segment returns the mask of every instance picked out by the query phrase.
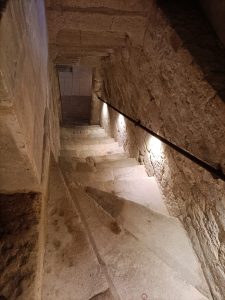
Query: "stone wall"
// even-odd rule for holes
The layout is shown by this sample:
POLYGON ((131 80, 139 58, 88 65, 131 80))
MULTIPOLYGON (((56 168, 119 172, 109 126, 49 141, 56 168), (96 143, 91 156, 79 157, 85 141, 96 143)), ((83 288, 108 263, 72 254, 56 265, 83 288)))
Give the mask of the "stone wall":
MULTIPOLYGON (((104 97, 119 109, 164 137, 214 166, 224 170, 225 152, 225 144, 222 142, 225 130, 225 107, 224 103, 225 73, 224 49, 204 17, 192 1, 172 1, 158 1, 159 6, 152 5, 148 23, 142 47, 136 47, 131 43, 130 47, 114 53, 110 57, 102 59, 104 97)), ((225 211, 225 184, 174 151, 163 145, 157 140, 136 127, 126 120, 120 115, 103 105, 101 123, 109 132, 111 131, 120 144, 134 157, 144 164, 150 176, 155 174, 171 214, 180 218, 192 239, 193 245, 201 262, 212 293, 215 299, 220 300, 224 299, 225 291, 225 225, 224 221, 225 211)))
POLYGON ((201 262, 205 275, 215 299, 223 300, 225 272, 224 268, 225 262, 224 257, 225 253, 224 244, 225 243, 224 234, 225 195, 224 194, 225 186, 224 182, 215 179, 207 172, 198 167, 190 161, 161 143, 161 142, 137 127, 113 110, 104 105, 102 111, 101 124, 125 149, 131 156, 136 158, 140 163, 145 165, 147 173, 151 176, 156 176, 158 182, 163 196, 170 212, 174 216, 178 217, 184 225, 193 243, 193 246, 201 262))
MULTIPOLYGON (((41 180, 44 143, 45 117, 47 113, 46 108, 52 110, 53 98, 49 98, 48 71, 48 48, 45 13, 44 1, 16 1, 10 0, 7 4, 0 21, 0 122, 1 138, 0 153, 1 159, 0 163, 1 177, 0 191, 5 192, 13 192, 31 190, 38 190, 41 180)), ((57 113, 55 109, 54 115, 55 123, 57 122, 57 113)), ((53 148, 58 146, 58 142, 56 146, 52 144, 53 148)), ((58 130, 57 126, 53 127, 58 130)))
POLYGON ((91 112, 91 119, 90 121, 91 125, 99 125, 100 123, 101 106, 101 102, 98 100, 98 96, 101 96, 101 90, 102 82, 100 70, 99 66, 95 66, 95 68, 93 68, 93 72, 92 91, 91 112))
POLYGON ((15 299, 19 300, 26 299, 32 300, 37 299, 37 295, 35 292, 37 277, 38 242, 41 199, 40 195, 33 193, 26 194, 0 195, 0 263, 0 299, 14 300, 15 299))
POLYGON ((49 102, 48 106, 49 116, 49 130, 50 148, 53 154, 56 161, 58 161, 59 154, 60 148, 60 122, 62 119, 61 112, 59 83, 58 76, 56 68, 53 64, 52 62, 49 62, 48 76, 49 80, 49 102))
POLYGON ((9 0, 1 13, 0 24, 0 165, 0 262, 1 269, 0 276, 0 299, 12 299, 40 300, 44 246, 45 205, 48 194, 48 183, 50 152, 57 161, 60 148, 60 137, 59 122, 60 118, 59 89, 56 70, 48 56, 48 47, 45 14, 44 0, 17 1, 9 0))

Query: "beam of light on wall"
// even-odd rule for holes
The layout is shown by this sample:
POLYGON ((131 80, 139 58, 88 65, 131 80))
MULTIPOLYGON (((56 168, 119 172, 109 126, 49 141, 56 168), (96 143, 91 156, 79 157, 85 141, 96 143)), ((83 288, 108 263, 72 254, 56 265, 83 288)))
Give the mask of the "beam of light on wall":
POLYGON ((106 103, 103 103, 102 110, 102 114, 103 118, 107 118, 108 116, 108 108, 106 103))
POLYGON ((107 134, 111 135, 111 126, 109 110, 108 105, 105 103, 102 104, 101 112, 100 125, 104 128, 107 133, 107 134))
POLYGON ((117 135, 116 133, 116 138, 120 146, 124 145, 124 144, 127 139, 127 134, 126 121, 123 115, 119 114, 118 115, 116 125, 117 135))
POLYGON ((155 137, 154 136, 150 136, 149 141, 149 148, 148 146, 150 153, 150 155, 156 160, 160 160, 162 158, 163 154, 163 146, 161 141, 155 137))
POLYGON ((118 119, 118 123, 119 127, 125 127, 125 119, 123 115, 119 114, 118 119))

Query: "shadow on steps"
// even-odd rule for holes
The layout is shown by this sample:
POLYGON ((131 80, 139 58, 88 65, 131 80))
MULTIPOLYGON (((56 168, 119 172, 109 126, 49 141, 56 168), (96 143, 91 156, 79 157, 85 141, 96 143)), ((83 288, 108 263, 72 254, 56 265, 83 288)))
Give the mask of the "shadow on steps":
POLYGON ((118 197, 114 193, 109 193, 90 187, 86 187, 85 191, 95 202, 97 206, 104 210, 108 214, 115 219, 114 223, 120 228, 125 230, 143 244, 147 249, 153 253, 168 266, 176 272, 178 277, 186 281, 193 286, 204 295, 207 296, 208 292, 208 288, 205 282, 204 276, 199 263, 186 232, 179 220, 173 217, 163 215, 137 203, 118 197))
POLYGON ((101 206, 104 210, 114 218, 118 217, 120 214, 122 210, 126 200, 122 199, 123 198, 118 197, 112 193, 108 193, 91 187, 86 187, 85 191, 95 200, 97 204, 101 206))
POLYGON ((90 299, 88 300, 114 300, 114 298, 111 293, 109 289, 104 292, 100 293, 97 295, 96 295, 90 299))

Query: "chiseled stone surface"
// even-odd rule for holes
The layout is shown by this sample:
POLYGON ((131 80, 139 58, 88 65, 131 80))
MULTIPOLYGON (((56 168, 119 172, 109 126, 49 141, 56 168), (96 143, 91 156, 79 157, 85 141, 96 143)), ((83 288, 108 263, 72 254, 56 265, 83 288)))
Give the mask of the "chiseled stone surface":
MULTIPOLYGON (((112 125, 107 127, 112 129, 115 137, 133 157, 136 157, 139 161, 145 165, 149 175, 155 175, 160 186, 171 214, 180 218, 190 236, 197 254, 201 262, 207 279, 215 298, 223 300, 225 275, 223 267, 225 263, 224 258, 224 231, 225 225, 223 220, 225 211, 225 194, 224 196, 225 185, 222 181, 213 179, 211 175, 172 150, 155 141, 152 137, 136 127, 128 121, 122 121, 118 114, 110 110, 109 115, 112 125)), ((110 125, 104 118, 104 126, 110 125)))
POLYGON ((1 20, 1 47, 0 49, 1 53, 0 68, 3 79, 3 83, 9 99, 12 105, 23 133, 29 155, 32 160, 33 166, 40 177, 43 141, 43 131, 44 113, 47 95, 47 68, 48 50, 43 1, 17 2, 9 0, 6 9, 1 20))
MULTIPOLYGON (((170 6, 168 2, 161 1, 160 7, 152 6, 149 22, 142 48, 131 47, 121 51, 117 51, 108 58, 104 58, 102 64, 104 71, 102 75, 105 98, 110 100, 112 104, 146 126, 216 167, 224 170, 225 152, 225 146, 222 140, 225 130, 225 108, 224 104, 225 72, 224 48, 218 40, 201 12, 194 8, 190 1, 182 1, 170 6)), ((111 110, 107 111, 107 107, 103 105, 102 114, 102 124, 110 133, 111 129, 118 142, 134 157, 144 164, 149 174, 156 176, 166 200, 171 213, 179 217, 188 231, 201 262, 214 298, 220 300, 224 299, 225 291, 225 259, 224 237, 225 227, 224 219, 225 207, 225 184, 220 180, 215 179, 209 174, 169 148, 164 146, 111 110), (111 124, 106 120, 111 119, 111 124)))
POLYGON ((0 195, 0 299, 14 300, 33 300, 38 298, 35 289, 37 276, 38 250, 38 234, 40 218, 41 196, 34 193, 24 194, 0 195))
POLYGON ((209 60, 214 59, 215 69, 218 65, 218 75, 212 70, 208 69, 208 74, 213 77, 213 72, 215 76, 214 80, 215 88, 212 86, 211 82, 207 81, 200 65, 196 64, 194 58, 186 48, 182 47, 176 52, 169 41, 171 35, 179 40, 176 34, 168 23, 166 23, 162 15, 158 15, 159 20, 154 21, 158 26, 153 30, 151 25, 146 33, 145 47, 142 50, 131 47, 125 51, 119 51, 110 56, 110 58, 104 58, 103 65, 105 72, 103 73, 104 83, 107 98, 112 99, 113 103, 117 108, 125 110, 128 115, 132 116, 137 120, 141 120, 143 124, 164 136, 178 145, 186 149, 202 159, 214 165, 223 167, 225 158, 224 155, 225 146, 221 141, 225 128, 225 121, 224 116, 225 112, 224 99, 222 91, 225 87, 225 73, 224 49, 220 50, 217 57, 212 53, 208 58, 209 60), (159 22, 164 20, 164 24, 160 29, 159 22), (151 30, 156 32, 153 39, 151 30))
POLYGON ((59 153, 60 147, 60 128, 61 114, 60 94, 58 80, 56 68, 53 64, 54 63, 49 63, 49 69, 48 73, 49 77, 49 106, 47 110, 49 115, 48 118, 49 118, 48 123, 45 127, 50 126, 48 130, 47 127, 45 131, 49 130, 49 133, 50 147, 56 161, 58 160, 59 153))
POLYGON ((90 124, 93 125, 100 124, 101 106, 101 104, 99 100, 98 101, 98 96, 102 95, 101 94, 101 90, 102 82, 100 70, 99 65, 93 69, 93 77, 92 92, 92 96, 91 107, 92 105, 91 112, 91 117, 90 124))
POLYGON ((56 71, 48 58, 48 49, 44 1, 19 1, 9 0, 0 19, 0 190, 1 194, 0 199, 0 260, 0 299, 40 300, 43 248, 45 201, 47 197, 48 173, 50 150, 57 161, 60 144, 59 121, 59 92, 56 71), (36 196, 37 191, 42 192, 36 196))
POLYGON ((49 197, 47 207, 46 246, 44 260, 43 283, 42 300, 52 300, 56 299, 61 300, 82 300, 91 299, 96 295, 104 293, 108 289, 108 285, 96 256, 93 250, 84 227, 81 221, 74 203, 65 183, 59 167, 52 158, 50 168, 49 191, 49 197))
POLYGON ((0 190, 3 192, 13 192, 37 190, 40 185, 42 172, 43 158, 43 153, 45 149, 47 134, 51 141, 52 150, 56 156, 59 149, 59 136, 58 97, 56 96, 57 82, 54 73, 50 67, 48 73, 48 48, 44 1, 16 1, 8 0, 0 21, 0 129, 1 133, 0 152, 0 169, 1 177, 0 190))
MULTIPOLYGON (((57 63, 81 63, 93 65, 97 67, 93 95, 93 113, 98 112, 99 108, 96 97, 103 92, 116 106, 135 118, 140 119, 147 126, 211 164, 224 170, 225 158, 225 147, 223 141, 225 126, 225 73, 225 60, 224 49, 201 13, 188 0, 166 1, 156 1, 160 5, 155 7, 155 2, 134 0, 124 1, 114 0, 100 1, 46 0, 51 54, 57 63), (100 73, 99 61, 100 57, 102 61, 102 69, 100 73)), ((48 177, 48 157, 51 149, 57 161, 60 146, 59 135, 59 123, 60 115, 58 83, 55 70, 48 58, 48 47, 43 0, 18 1, 11 0, 2 2, 7 5, 0 18, 0 170, 0 191, 4 193, 39 189, 41 180, 48 177), (44 168, 46 172, 42 178, 44 168)), ((225 224, 224 220, 225 206, 224 184, 168 148, 163 146, 112 111, 108 113, 104 106, 102 123, 109 132, 113 132, 116 138, 132 156, 144 163, 149 174, 156 176, 172 214, 179 217, 188 231, 201 262, 215 300, 224 300, 225 290, 225 224)), ((40 212, 33 207, 34 199, 28 199, 30 195, 24 195, 20 205, 12 203, 8 195, 1 212, 12 204, 11 212, 17 208, 14 219, 1 220, 6 229, 2 234, 15 240, 18 245, 0 245, 4 272, 1 273, 2 297, 13 299, 31 299, 36 296, 33 274, 41 270, 40 263, 37 269, 30 259, 37 246, 38 235, 36 231, 40 212), (17 241, 18 236, 9 236, 12 226, 24 239, 17 241), (17 272, 11 282, 7 280, 14 273, 17 272), (31 228, 24 226, 31 219, 31 228), (9 263, 5 269, 4 262, 9 263)), ((220 17, 214 24, 219 36, 223 39, 220 30, 220 17)), ((92 123, 98 123, 97 117, 92 116, 92 123)), ((44 208, 42 200, 41 210, 43 218, 44 208)), ((210 12, 211 20, 216 21, 210 12)), ((12 219, 13 214, 7 216, 12 219)))
POLYGON ((97 56, 107 56, 116 49, 123 47, 132 40, 133 43, 138 44, 142 43, 150 5, 149 1, 127 0, 129 1, 100 1, 46 1, 50 51, 52 59, 58 62, 70 61, 70 63, 76 61, 76 58, 86 55, 86 57, 97 56))
MULTIPOLYGON (((116 299, 138 299, 147 296, 153 299, 170 300, 190 299, 195 300, 211 299, 209 291, 199 262, 194 252, 190 241, 182 225, 177 218, 169 216, 168 212, 161 196, 154 177, 148 177, 144 167, 138 164, 128 167, 120 164, 120 157, 117 165, 112 162, 107 162, 105 166, 99 166, 94 156, 99 154, 95 150, 93 156, 87 158, 86 163, 75 163, 69 153, 60 160, 61 167, 73 199, 92 243, 106 275, 110 289, 116 299), (87 186, 85 194, 82 186, 87 186)), ((83 136, 88 138, 87 132, 103 129, 95 126, 83 129, 79 128, 70 130, 71 140, 76 140, 73 131, 81 131, 83 136)), ((77 141, 74 145, 75 149, 81 146, 77 141)), ((102 299, 109 299, 106 293, 102 299)), ((105 145, 103 140, 99 146, 105 145)), ((94 139, 89 136, 90 142, 94 139)), ((75 298, 80 298, 78 293, 75 298)), ((87 289, 90 283, 88 281, 87 289)))

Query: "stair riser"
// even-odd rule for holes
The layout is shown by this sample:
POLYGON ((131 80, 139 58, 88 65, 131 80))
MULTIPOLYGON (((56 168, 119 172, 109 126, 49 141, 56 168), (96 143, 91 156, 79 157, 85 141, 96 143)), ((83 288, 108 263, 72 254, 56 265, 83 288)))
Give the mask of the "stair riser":
POLYGON ((146 178, 147 176, 147 174, 144 167, 145 166, 139 165, 130 167, 122 168, 118 168, 120 169, 114 168, 113 170, 114 180, 134 179, 136 178, 140 179, 141 178, 146 178))
POLYGON ((84 140, 89 139, 101 139, 108 138, 108 137, 105 133, 101 133, 99 134, 78 134, 68 135, 70 136, 65 135, 61 137, 61 141, 65 140, 72 141, 78 140, 80 139, 84 140))
MULTIPOLYGON (((123 153, 114 153, 116 154, 112 154, 100 156, 95 156, 91 157, 94 159, 96 165, 101 167, 101 164, 109 164, 117 161, 122 159, 123 160, 127 159, 127 154, 123 153)), ((70 161, 71 159, 75 162, 80 163, 86 163, 86 158, 76 157, 70 157, 62 156, 62 152, 61 155, 61 157, 64 161, 65 159, 70 161)), ((134 164, 132 165, 137 165, 137 162, 134 164)), ((130 159, 130 158, 128 159, 133 160, 135 159, 130 159)))
POLYGON ((122 152, 122 148, 119 147, 117 143, 111 143, 109 144, 105 144, 87 145, 77 145, 73 146, 67 145, 62 145, 62 150, 68 150, 83 151, 101 151, 99 152, 104 151, 114 151, 121 150, 122 152))
POLYGON ((76 138, 78 139, 71 138, 73 139, 63 139, 61 140, 61 144, 67 147, 75 147, 79 145, 90 145, 109 144, 114 143, 114 139, 110 138, 96 138, 84 139, 76 138))
POLYGON ((121 150, 119 149, 117 150, 110 151, 102 150, 85 151, 67 150, 61 150, 61 156, 66 156, 82 158, 84 159, 88 157, 92 156, 94 157, 95 155, 99 156, 115 154, 121 153, 121 150))
POLYGON ((61 130, 61 135, 64 136, 82 135, 92 135, 92 134, 96 135, 100 134, 100 135, 104 134, 104 135, 106 134, 104 130, 105 129, 85 129, 81 130, 73 129, 71 130, 61 130))
MULTIPOLYGON (((48 202, 46 205, 46 222, 45 226, 46 232, 46 238, 44 258, 43 275, 42 299, 47 300, 65 300, 74 299, 79 300, 88 299, 92 299, 95 295, 104 293, 104 291, 110 289, 103 271, 83 223, 82 223, 70 193, 64 180, 56 163, 51 166, 49 180, 49 189, 48 202)), ((30 296, 23 298, 29 300, 32 298, 30 296)))
POLYGON ((123 159, 119 160, 104 162, 97 162, 96 164, 96 168, 100 170, 106 168, 123 168, 137 166, 139 165, 135 159, 131 158, 126 158, 128 159, 123 159))
POLYGON ((100 156, 96 156, 94 157, 95 161, 96 164, 107 163, 113 162, 123 159, 127 159, 128 157, 128 155, 127 154, 123 152, 123 153, 112 154, 110 155, 100 156))
POLYGON ((61 127, 61 130, 64 131, 80 130, 89 130, 104 129, 99 125, 77 125, 74 127, 61 127))
MULTIPOLYGON (((99 126, 91 127, 86 126, 73 129, 66 129, 62 131, 62 147, 60 163, 77 206, 89 235, 90 240, 96 252, 109 284, 110 290, 116 291, 113 295, 113 299, 121 299, 125 300, 146 298, 165 300, 210 300, 200 293, 207 295, 207 287, 202 279, 198 262, 195 258, 192 247, 187 242, 186 233, 179 221, 169 215, 156 181, 154 177, 147 177, 144 166, 138 164, 136 160, 129 158, 113 139, 92 138, 106 133, 99 126), (88 186, 95 188, 91 195, 90 189, 83 187, 88 186)), ((77 300, 101 298, 95 297, 84 297, 77 300)), ((112 299, 107 296, 100 299, 112 299)), ((88 259, 88 254, 83 260, 88 259)))
MULTIPOLYGON (((90 186, 91 183, 93 187, 94 182, 105 182, 124 179, 131 179, 133 180, 143 178, 148 178, 143 166, 133 166, 135 167, 117 169, 113 168, 108 168, 100 170, 94 171, 74 171, 72 174, 74 180, 80 183, 85 186, 90 186)), ((85 166, 82 167, 85 168, 85 166)))

